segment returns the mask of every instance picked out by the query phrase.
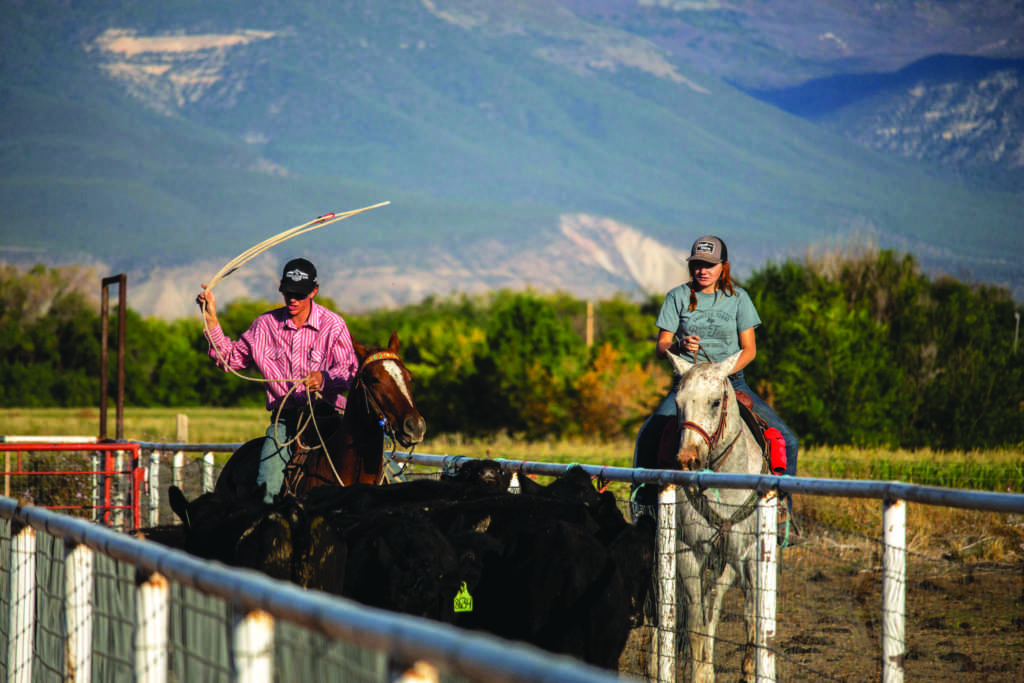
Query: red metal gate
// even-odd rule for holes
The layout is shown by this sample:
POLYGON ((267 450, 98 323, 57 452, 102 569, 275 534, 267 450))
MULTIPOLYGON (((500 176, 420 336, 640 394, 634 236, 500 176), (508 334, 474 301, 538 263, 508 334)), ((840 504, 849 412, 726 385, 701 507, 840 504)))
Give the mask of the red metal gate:
POLYGON ((15 452, 17 456, 13 470, 8 460, 2 473, 5 483, 5 493, 9 493, 10 477, 27 475, 42 476, 98 476, 100 484, 91 505, 53 505, 43 506, 52 509, 91 509, 97 511, 97 518, 110 527, 113 523, 113 511, 118 510, 131 510, 133 528, 139 528, 141 519, 140 489, 147 472, 140 465, 140 447, 138 443, 122 442, 118 443, 70 444, 66 443, 0 443, 0 452, 15 452), (22 452, 64 452, 69 451, 99 452, 103 454, 101 469, 73 470, 30 471, 22 469, 22 452), (116 469, 116 452, 128 452, 131 457, 128 467, 120 470, 116 469), (129 502, 114 501, 115 483, 118 490, 128 492, 129 502), (122 477, 127 486, 123 488, 116 482, 122 477))

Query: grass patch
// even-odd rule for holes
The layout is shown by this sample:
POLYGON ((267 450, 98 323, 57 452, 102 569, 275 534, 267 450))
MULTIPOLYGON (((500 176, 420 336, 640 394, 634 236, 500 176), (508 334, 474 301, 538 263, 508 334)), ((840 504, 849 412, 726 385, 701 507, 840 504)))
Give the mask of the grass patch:
MULTIPOLYGON (((799 466, 801 476, 829 478, 899 480, 908 483, 1024 493, 1024 455, 1019 447, 970 452, 890 449, 859 449, 851 447, 820 447, 801 450, 799 466)), ((918 505, 908 506, 908 550, 971 562, 999 561, 1024 555, 1024 521, 1021 516, 918 505)), ((621 467, 631 466, 634 439, 625 436, 613 441, 528 441, 506 433, 478 439, 452 434, 430 437, 415 451, 429 454, 621 467)), ((268 412, 257 408, 126 408, 124 418, 125 438, 153 442, 177 442, 178 414, 187 416, 189 443, 239 443, 262 435, 268 423, 268 412)), ((867 545, 880 535, 882 509, 879 500, 818 497, 806 495, 796 500, 797 514, 813 523, 860 538, 867 545)), ((0 433, 27 436, 56 435, 96 436, 99 424, 99 409, 12 408, 1 411, 0 433)), ((612 484, 611 489, 621 500, 629 496, 628 484, 612 484)), ((116 416, 112 409, 108 414, 108 431, 113 435, 116 416)), ((216 454, 222 463, 228 454, 216 454)))

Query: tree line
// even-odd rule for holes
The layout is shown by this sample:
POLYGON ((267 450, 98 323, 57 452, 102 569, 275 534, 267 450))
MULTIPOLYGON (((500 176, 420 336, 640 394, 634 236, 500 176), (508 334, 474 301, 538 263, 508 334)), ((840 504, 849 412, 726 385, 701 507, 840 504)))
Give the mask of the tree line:
MULTIPOLYGON (((751 295, 763 322, 757 333, 758 355, 745 372, 752 387, 774 406, 806 444, 973 449, 1024 443, 1024 376, 1015 338, 1020 311, 1006 288, 924 276, 913 256, 871 249, 854 255, 837 252, 765 266, 740 283, 751 295)), ((525 439, 632 437, 671 383, 670 366, 654 359, 655 321, 663 296, 640 301, 619 297, 592 302, 593 322, 588 326, 587 302, 566 294, 501 291, 486 295, 431 298, 402 308, 349 315, 323 295, 319 302, 343 314, 354 337, 365 345, 384 344, 392 331, 400 333, 403 358, 414 376, 414 393, 432 433, 484 434, 505 431, 525 439), (583 341, 589 326, 593 344, 583 341)), ((40 265, 23 272, 9 266, 0 268, 0 399, 4 407, 93 406, 99 401, 100 321, 97 304, 81 293, 82 268, 50 268, 40 265)), ((129 406, 248 406, 262 410, 262 387, 219 370, 208 356, 200 317, 170 321, 143 317, 129 309, 126 313, 126 401, 129 406)), ((236 339, 258 314, 278 304, 244 299, 223 306, 219 316, 226 333, 236 339)), ((116 314, 110 315, 110 340, 116 340, 116 314)))

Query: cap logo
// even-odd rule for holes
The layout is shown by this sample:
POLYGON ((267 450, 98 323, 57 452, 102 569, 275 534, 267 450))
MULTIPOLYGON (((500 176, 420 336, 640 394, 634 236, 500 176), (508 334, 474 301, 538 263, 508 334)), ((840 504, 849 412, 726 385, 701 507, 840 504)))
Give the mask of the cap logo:
POLYGON ((292 271, 287 271, 283 276, 290 279, 294 282, 300 282, 309 279, 309 275, 305 272, 301 270, 297 269, 290 270, 292 271))
POLYGON ((694 255, 701 254, 710 255, 714 255, 716 245, 710 241, 698 241, 694 246, 694 255))

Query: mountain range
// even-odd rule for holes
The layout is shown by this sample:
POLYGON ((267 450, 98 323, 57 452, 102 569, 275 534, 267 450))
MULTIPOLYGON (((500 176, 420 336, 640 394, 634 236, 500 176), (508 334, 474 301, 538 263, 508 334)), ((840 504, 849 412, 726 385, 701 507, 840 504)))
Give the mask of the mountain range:
POLYGON ((913 253, 928 271, 1007 286, 1024 299, 1024 124, 1022 120, 1024 2, 939 0, 742 2, 649 0, 307 0, 290 3, 244 2, 81 3, 61 0, 0 1, 0 259, 16 263, 88 263, 101 274, 128 272, 129 304, 142 313, 167 317, 194 315, 193 294, 226 263, 267 238, 328 212, 391 203, 276 246, 218 284, 218 298, 274 297, 280 265, 293 255, 306 254, 320 267, 322 290, 346 310, 401 305, 434 294, 530 287, 592 296, 660 294, 683 278, 689 243, 707 232, 725 237, 738 274, 814 249, 872 243, 913 253))

